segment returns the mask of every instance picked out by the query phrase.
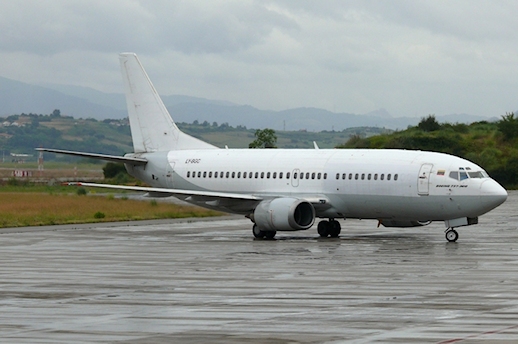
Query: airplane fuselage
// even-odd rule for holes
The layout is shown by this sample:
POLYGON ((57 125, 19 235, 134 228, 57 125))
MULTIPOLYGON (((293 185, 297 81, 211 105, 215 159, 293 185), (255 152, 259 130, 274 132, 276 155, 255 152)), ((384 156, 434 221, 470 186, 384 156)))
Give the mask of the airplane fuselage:
MULTIPOLYGON (((128 168, 131 174, 155 187, 251 194, 264 198, 285 197, 318 199, 314 202, 317 218, 356 218, 384 220, 386 225, 392 221, 429 221, 462 218, 474 218, 492 209, 502 202, 503 192, 501 186, 486 175, 482 168, 462 158, 440 153, 405 150, 327 149, 302 150, 298 149, 220 149, 216 150, 190 150, 140 154, 135 156, 145 157, 149 161, 146 167, 137 166, 128 168)), ((185 197, 187 201, 210 208, 246 215, 252 210, 239 204, 216 204, 185 197)))

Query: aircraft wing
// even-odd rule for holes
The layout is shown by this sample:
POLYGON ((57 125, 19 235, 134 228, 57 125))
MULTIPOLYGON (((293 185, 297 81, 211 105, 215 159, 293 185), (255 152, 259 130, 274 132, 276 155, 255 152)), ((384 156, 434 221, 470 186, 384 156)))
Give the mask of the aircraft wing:
MULTIPOLYGON (((234 213, 241 213, 245 215, 253 212, 257 205, 265 199, 270 199, 280 197, 279 195, 267 195, 257 196, 249 194, 233 193, 209 191, 201 191, 163 188, 104 184, 81 182, 68 182, 67 185, 105 188, 131 191, 146 192, 152 197, 166 197, 173 196, 177 198, 193 204, 198 204, 203 207, 212 207, 234 213)), ((317 211, 323 211, 332 207, 325 195, 301 195, 301 198, 313 204, 317 211)))
POLYGON ((71 182, 66 184, 71 185, 114 189, 145 192, 154 197, 164 197, 173 196, 191 203, 197 203, 204 207, 211 206, 216 207, 221 210, 226 207, 229 212, 235 212, 247 214, 255 208, 257 204, 261 202, 264 198, 248 194, 228 193, 223 192, 203 191, 147 187, 131 186, 104 184, 77 182, 71 182))
POLYGON ((133 164, 134 165, 143 165, 147 164, 147 160, 142 158, 132 157, 126 157, 109 155, 83 152, 71 151, 43 148, 36 148, 37 151, 41 151, 68 155, 77 156, 88 158, 99 159, 113 162, 133 164))

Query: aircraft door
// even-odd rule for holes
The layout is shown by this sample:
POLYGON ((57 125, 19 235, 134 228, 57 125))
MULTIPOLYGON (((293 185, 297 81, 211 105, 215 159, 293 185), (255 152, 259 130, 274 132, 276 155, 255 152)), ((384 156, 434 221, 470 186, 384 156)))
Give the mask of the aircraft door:
POLYGON ((430 175, 433 165, 434 164, 423 164, 420 169, 418 177, 418 194, 422 196, 426 196, 429 195, 430 175))
POLYGON ((300 169, 295 169, 292 171, 291 178, 291 183, 293 187, 298 187, 299 183, 299 181, 300 169))

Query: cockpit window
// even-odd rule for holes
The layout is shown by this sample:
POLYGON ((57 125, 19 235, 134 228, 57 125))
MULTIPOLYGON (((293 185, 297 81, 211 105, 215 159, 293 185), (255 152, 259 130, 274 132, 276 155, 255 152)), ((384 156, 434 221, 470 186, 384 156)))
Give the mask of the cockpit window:
POLYGON ((459 180, 459 172, 457 171, 453 171, 449 173, 449 177, 456 180, 459 180))
POLYGON ((472 178, 486 178, 489 176, 483 171, 477 171, 475 172, 468 172, 469 177, 472 178))
POLYGON ((449 173, 449 177, 453 179, 461 181, 470 178, 487 178, 489 177, 485 171, 473 171, 468 167, 464 168, 460 167, 458 171, 452 171, 449 173))

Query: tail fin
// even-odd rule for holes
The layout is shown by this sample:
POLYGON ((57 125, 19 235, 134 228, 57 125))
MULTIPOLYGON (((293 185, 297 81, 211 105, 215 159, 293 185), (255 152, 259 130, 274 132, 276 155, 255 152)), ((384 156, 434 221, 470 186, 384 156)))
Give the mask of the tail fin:
POLYGON ((119 55, 125 91, 129 118, 134 149, 136 153, 174 150, 197 149, 211 149, 218 148, 214 146, 181 132, 172 119, 168 111, 163 103, 135 53, 123 53, 119 55))

